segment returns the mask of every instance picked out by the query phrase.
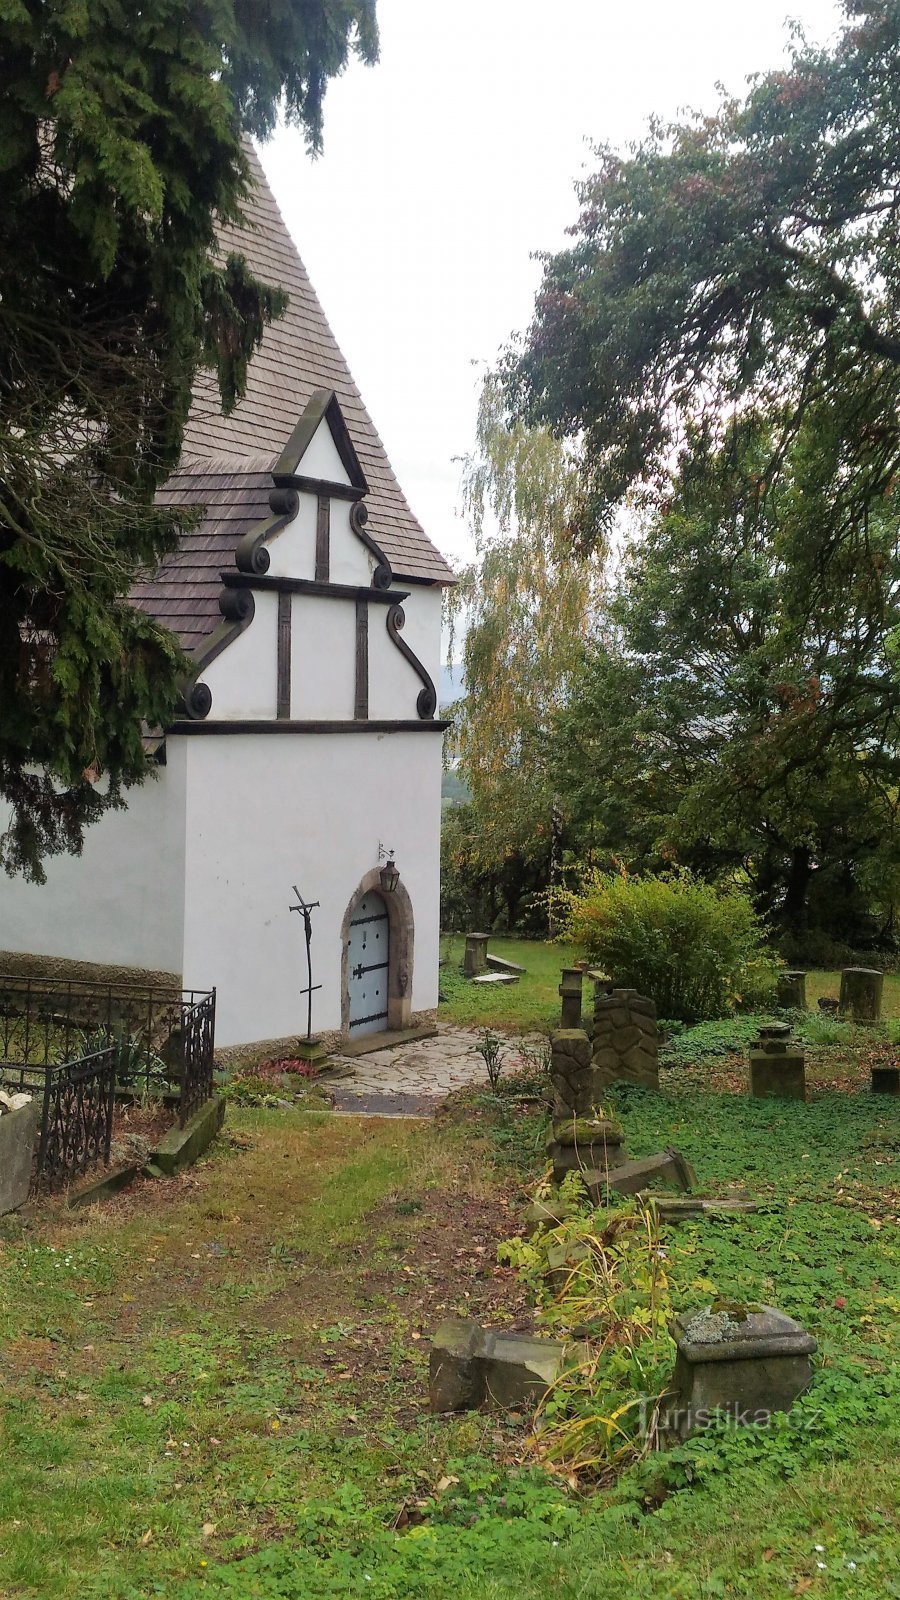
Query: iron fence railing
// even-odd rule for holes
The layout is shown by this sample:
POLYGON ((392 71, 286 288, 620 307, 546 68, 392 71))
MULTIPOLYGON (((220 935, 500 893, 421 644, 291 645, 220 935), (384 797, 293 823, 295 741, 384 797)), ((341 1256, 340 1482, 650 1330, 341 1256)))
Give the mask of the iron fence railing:
POLYGON ((33 1176, 33 1188, 64 1186, 97 1160, 109 1161, 116 1082, 115 1049, 107 1048, 69 1061, 47 1064, 1 1063, 0 1070, 5 1085, 31 1092, 41 1102, 40 1135, 33 1176))
POLYGON ((0 1083, 29 1089, 41 1099, 43 1107, 37 1181, 54 1184, 68 1181, 93 1160, 108 1159, 112 1112, 116 1088, 140 1094, 175 1096, 182 1126, 213 1090, 215 991, 180 990, 164 987, 0 975, 0 1083))

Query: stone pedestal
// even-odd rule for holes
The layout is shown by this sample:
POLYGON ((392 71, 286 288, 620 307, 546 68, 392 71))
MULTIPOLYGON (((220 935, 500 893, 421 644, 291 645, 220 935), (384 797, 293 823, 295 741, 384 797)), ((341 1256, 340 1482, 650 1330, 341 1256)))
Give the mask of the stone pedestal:
POLYGON ((876 1065, 871 1068, 871 1087, 873 1092, 894 1095, 900 1095, 900 1066, 882 1065, 876 1065))
POLYGON ((464 962, 464 974, 468 979, 487 971, 487 948, 489 935, 484 933, 472 933, 466 935, 464 962))
POLYGON ((15 1210, 24 1204, 29 1194, 33 1159, 41 1109, 40 1102, 36 1100, 0 1117, 0 1216, 15 1210))
POLYGON ((629 989, 610 989, 599 983, 595 992, 593 1042, 593 1064, 599 1084, 603 1088, 617 1080, 658 1088, 658 1034, 654 1002, 629 989))
POLYGON ((563 1030, 580 1029, 582 1025, 582 1007, 583 971, 579 968, 562 968, 559 992, 561 999, 561 1026, 563 1030))
POLYGON ((806 998, 805 983, 806 975, 804 971, 785 971, 779 975, 777 983, 776 1002, 779 1008, 806 1010, 806 998))
POLYGON ((805 1067, 804 1053, 797 1045, 790 1042, 790 1027, 785 1024, 774 1024, 759 1028, 759 1037, 749 1047, 750 1094, 759 1098, 785 1098, 806 1099, 805 1067))
POLYGON ((879 1020, 881 1011, 884 972, 876 969, 846 968, 841 972, 840 997, 840 1011, 859 1023, 879 1020))
POLYGON ((714 1413, 724 1413, 736 1424, 765 1423, 773 1412, 788 1411, 812 1380, 811 1357, 817 1349, 816 1341, 793 1319, 772 1307, 731 1308, 717 1312, 709 1309, 676 1318, 674 1326, 677 1354, 672 1384, 673 1397, 664 1417, 663 1434, 666 1439, 681 1438, 706 1425, 714 1413))
POLYGON ((555 1122, 547 1141, 547 1153, 553 1164, 553 1182, 561 1183, 569 1171, 606 1174, 607 1170, 620 1167, 625 1160, 623 1132, 619 1124, 603 1119, 580 1118, 567 1122, 555 1122))

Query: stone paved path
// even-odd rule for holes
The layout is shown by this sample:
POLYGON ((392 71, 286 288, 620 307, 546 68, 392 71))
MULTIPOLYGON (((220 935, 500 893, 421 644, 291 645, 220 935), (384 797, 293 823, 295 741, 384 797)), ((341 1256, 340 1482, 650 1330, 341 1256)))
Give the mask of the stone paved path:
POLYGON ((472 1083, 484 1083, 486 1078, 484 1063, 476 1049, 477 1031, 441 1025, 435 1037, 376 1051, 354 1059, 338 1056, 331 1057, 332 1064, 342 1069, 352 1069, 352 1075, 331 1079, 327 1072, 322 1081, 334 1099, 336 1110, 361 1114, 375 1114, 431 1116, 445 1097, 454 1090, 472 1083))

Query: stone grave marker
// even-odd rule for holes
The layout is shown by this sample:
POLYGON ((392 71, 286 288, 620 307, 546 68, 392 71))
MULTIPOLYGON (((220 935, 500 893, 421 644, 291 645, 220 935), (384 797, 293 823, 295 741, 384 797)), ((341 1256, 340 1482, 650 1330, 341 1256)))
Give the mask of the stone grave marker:
POLYGON ((748 1051, 750 1095, 760 1098, 778 1097, 806 1100, 805 1061, 804 1053, 796 1043, 791 1044, 791 1027, 783 1022, 760 1026, 757 1040, 752 1041, 748 1051))
POLYGON ((658 1034, 655 1004, 632 989, 609 989, 607 985, 598 982, 595 992, 592 1056, 601 1089, 616 1081, 625 1081, 658 1089, 658 1034))
POLYGON ((773 1412, 788 1411, 812 1380, 811 1356, 817 1351, 816 1341, 798 1322, 773 1307, 706 1308, 674 1319, 677 1354, 671 1389, 672 1397, 666 1408, 661 1431, 664 1439, 681 1438, 706 1425, 715 1412, 724 1413, 736 1424, 765 1423, 773 1412))

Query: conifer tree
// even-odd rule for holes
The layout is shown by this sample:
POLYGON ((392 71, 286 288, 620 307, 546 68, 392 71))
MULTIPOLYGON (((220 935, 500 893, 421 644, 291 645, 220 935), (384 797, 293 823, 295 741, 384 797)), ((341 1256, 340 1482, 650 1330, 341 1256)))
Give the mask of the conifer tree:
POLYGON ((184 663, 173 638, 126 602, 130 587, 171 549, 183 528, 177 516, 154 507, 154 492, 178 459, 194 378, 203 363, 217 369, 224 409, 235 404, 266 323, 285 308, 282 292, 255 280, 240 256, 216 256, 215 224, 239 218, 248 180, 241 135, 270 133, 280 112, 303 128, 312 150, 320 145, 324 88, 354 51, 370 62, 378 54, 374 0, 276 0, 262 9, 252 0, 146 0, 138 8, 113 0, 3 0, 0 4, 0 797, 12 810, 0 843, 1 864, 40 880, 45 855, 81 847, 84 828, 148 773, 142 727, 166 723, 176 702, 184 663))

